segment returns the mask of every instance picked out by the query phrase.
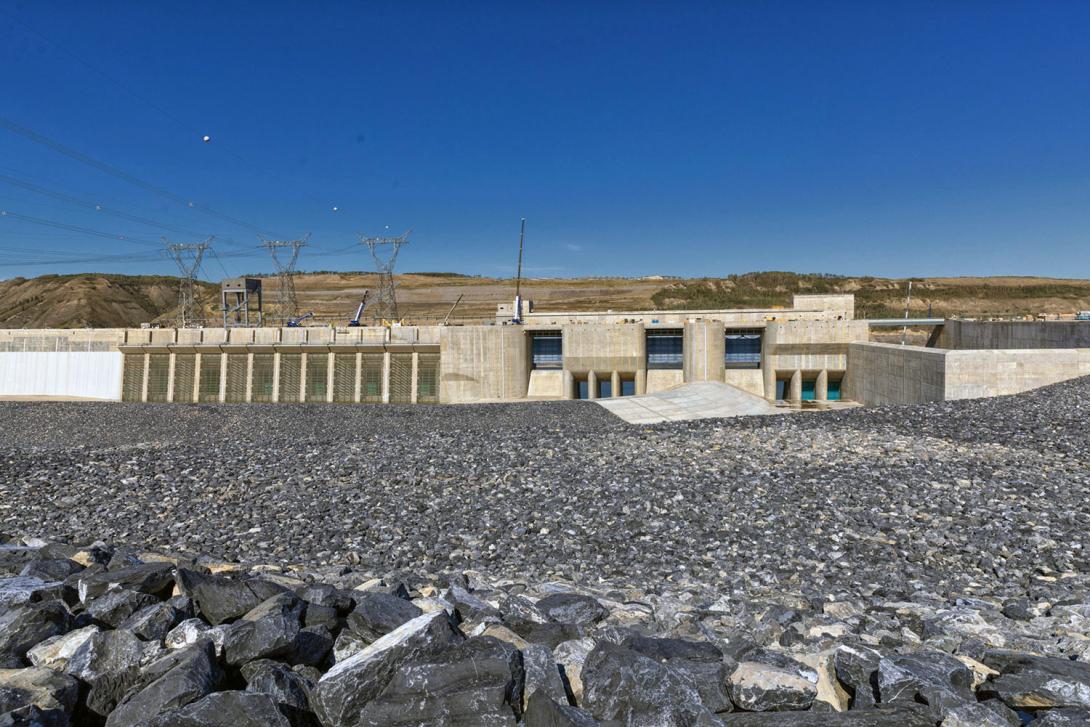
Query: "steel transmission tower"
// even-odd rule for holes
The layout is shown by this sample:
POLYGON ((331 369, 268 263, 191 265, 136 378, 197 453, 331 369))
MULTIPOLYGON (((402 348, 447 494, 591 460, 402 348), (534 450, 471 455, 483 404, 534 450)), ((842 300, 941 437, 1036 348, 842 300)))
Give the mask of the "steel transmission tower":
POLYGON ((213 236, 201 243, 172 243, 164 237, 166 253, 175 261, 181 275, 179 282, 178 301, 178 325, 183 328, 193 324, 197 318, 196 286, 195 281, 205 252, 210 249, 213 236))
POLYGON ((262 246, 270 252, 278 277, 278 285, 276 303, 277 314, 284 319, 295 317, 298 312, 298 304, 294 281, 295 269, 301 249, 308 245, 309 233, 300 239, 288 241, 277 241, 263 240, 262 246))
POLYGON ((373 308, 376 316, 389 321, 399 320, 397 309, 395 287, 393 272, 397 257, 401 246, 408 243, 410 230, 397 237, 374 237, 366 238, 361 235, 361 243, 367 246, 373 258, 380 278, 377 295, 373 308))

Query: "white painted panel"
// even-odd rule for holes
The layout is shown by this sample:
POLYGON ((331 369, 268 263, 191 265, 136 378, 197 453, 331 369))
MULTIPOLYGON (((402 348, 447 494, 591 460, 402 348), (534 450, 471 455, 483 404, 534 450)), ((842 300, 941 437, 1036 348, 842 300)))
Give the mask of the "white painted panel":
POLYGON ((119 352, 0 352, 0 396, 50 396, 116 400, 121 399, 121 378, 123 355, 119 352))

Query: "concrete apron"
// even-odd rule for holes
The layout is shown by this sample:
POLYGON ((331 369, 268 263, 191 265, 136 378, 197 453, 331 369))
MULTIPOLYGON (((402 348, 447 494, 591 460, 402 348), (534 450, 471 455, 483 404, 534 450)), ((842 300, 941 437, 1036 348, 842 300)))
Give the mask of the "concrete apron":
POLYGON ((647 424, 668 421, 681 421, 711 418, 780 414, 790 413, 792 409, 778 408, 761 397, 721 382, 701 382, 686 384, 664 392, 640 396, 620 397, 596 400, 597 403, 627 422, 637 424, 647 424))

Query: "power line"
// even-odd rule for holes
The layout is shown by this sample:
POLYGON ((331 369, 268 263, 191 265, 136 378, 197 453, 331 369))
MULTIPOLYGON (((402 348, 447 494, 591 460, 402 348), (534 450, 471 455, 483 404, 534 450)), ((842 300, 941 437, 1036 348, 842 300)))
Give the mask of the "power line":
POLYGON ((0 126, 31 141, 47 147, 61 154, 95 169, 152 193, 235 225, 246 228, 261 234, 270 234, 259 227, 188 199, 76 150, 66 146, 46 136, 0 115, 0 126))
POLYGON ((10 218, 28 222, 35 224, 73 231, 113 240, 159 247, 159 243, 141 238, 104 232, 66 223, 57 222, 41 218, 21 214, 7 210, 0 210, 0 217, 10 218))
POLYGON ((170 231, 197 236, 202 234, 183 227, 158 222, 154 220, 112 209, 100 204, 83 200, 60 192, 54 191, 26 181, 0 173, 0 181, 65 202, 130 221, 170 231))

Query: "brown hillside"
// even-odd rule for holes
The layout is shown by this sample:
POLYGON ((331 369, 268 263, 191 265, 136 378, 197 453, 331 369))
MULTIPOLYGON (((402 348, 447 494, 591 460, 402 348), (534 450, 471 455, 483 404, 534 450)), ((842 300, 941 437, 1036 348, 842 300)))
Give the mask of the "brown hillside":
MULTIPOLYGON (((534 301, 538 310, 636 310, 682 308, 734 308, 788 306, 794 293, 854 293, 859 317, 902 315, 907 280, 766 272, 711 279, 618 278, 536 279, 523 281, 523 297, 534 301)), ((169 276, 129 276, 106 274, 85 274, 0 281, 0 327, 124 327, 150 323, 170 324, 176 317, 177 279, 169 276)), ((1022 277, 913 279, 912 313, 925 314, 930 304, 933 314, 981 317, 1068 313, 1090 309, 1090 280, 1022 277)), ((515 289, 513 280, 438 273, 413 273, 397 276, 400 315, 413 322, 440 321, 460 295, 464 296, 451 320, 466 322, 494 319, 497 304, 511 302, 515 289)), ((298 275, 296 279, 300 313, 314 312, 313 324, 344 323, 351 317, 365 289, 374 292, 378 277, 372 274, 324 272, 298 275)), ((213 326, 218 319, 218 284, 200 283, 200 295, 206 319, 213 326)), ((275 317, 276 277, 263 279, 268 315, 275 317)))

